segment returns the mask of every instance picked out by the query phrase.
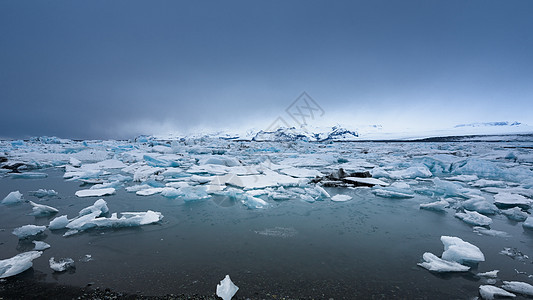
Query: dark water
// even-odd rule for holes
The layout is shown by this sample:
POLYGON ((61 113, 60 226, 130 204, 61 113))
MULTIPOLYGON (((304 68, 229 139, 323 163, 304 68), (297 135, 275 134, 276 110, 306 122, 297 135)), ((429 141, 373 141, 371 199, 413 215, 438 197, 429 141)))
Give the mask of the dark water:
MULTIPOLYGON (((156 210, 162 212, 164 218, 161 224, 122 229, 94 230, 63 238, 64 231, 52 232, 48 230, 37 238, 52 245, 40 258, 35 260, 33 269, 18 276, 83 287, 90 283, 94 286, 126 292, 137 292, 147 295, 184 294, 213 294, 217 283, 228 273, 239 288, 238 297, 263 298, 267 295, 343 299, 363 298, 388 299, 392 298, 469 299, 478 295, 479 285, 486 283, 473 274, 499 269, 499 279, 531 282, 528 277, 515 271, 533 273, 532 259, 521 261, 499 254, 504 247, 516 248, 525 254, 533 255, 533 235, 501 215, 493 216, 492 228, 510 233, 512 238, 480 236, 472 232, 471 227, 453 217, 454 210, 438 213, 418 209, 419 203, 431 201, 423 196, 399 200, 376 197, 367 189, 328 189, 333 194, 339 192, 354 196, 353 200, 342 203, 327 201, 307 203, 298 200, 273 202, 273 207, 265 210, 250 210, 226 197, 187 203, 179 199, 170 200, 158 195, 143 197, 120 190, 114 195, 104 197, 111 212, 156 210), (441 235, 457 236, 479 247, 487 259, 467 273, 436 275, 417 266, 424 252, 442 253, 441 235), (76 270, 64 273, 55 273, 48 267, 48 258, 70 257, 76 261, 76 270), (92 260, 85 262, 80 259, 90 253, 92 260)), ((77 198, 73 192, 82 188, 78 182, 66 182, 62 178, 63 171, 51 168, 46 179, 14 179, 7 177, 0 179, 0 197, 19 189, 26 199, 55 207, 70 218, 99 198, 77 198), (40 188, 55 189, 60 196, 40 201, 27 193, 40 188)), ((31 241, 19 241, 10 231, 25 224, 48 225, 50 219, 30 217, 31 205, 25 203, 12 206, 0 206, 0 257, 4 259, 33 248, 31 241)))

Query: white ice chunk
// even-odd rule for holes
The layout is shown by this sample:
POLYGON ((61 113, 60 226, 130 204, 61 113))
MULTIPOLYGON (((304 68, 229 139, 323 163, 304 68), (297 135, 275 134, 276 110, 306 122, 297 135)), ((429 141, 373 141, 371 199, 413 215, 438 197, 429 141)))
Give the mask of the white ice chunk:
POLYGON ((11 173, 12 178, 25 179, 40 179, 48 177, 48 174, 44 173, 36 172, 25 172, 23 173, 11 173))
POLYGON ((279 171, 282 173, 293 177, 300 178, 313 178, 317 176, 322 176, 324 175, 320 172, 316 170, 312 169, 306 169, 302 168, 288 167, 290 168, 285 168, 279 171))
POLYGON ((70 157, 69 163, 74 167, 80 167, 81 165, 81 161, 79 159, 72 157, 70 157))
POLYGON ((409 191, 400 190, 395 188, 375 188, 371 191, 377 196, 387 198, 393 198, 398 199, 411 198, 415 197, 413 193, 409 191))
POLYGON ((522 225, 524 228, 530 229, 533 229, 533 217, 529 216, 524 222, 522 225))
POLYGON ((22 193, 21 193, 18 191, 14 191, 12 192, 11 192, 3 199, 1 203, 4 204, 13 204, 17 203, 22 202, 22 193))
POLYGON ((474 227, 473 228, 473 232, 489 236, 500 237, 507 238, 512 236, 506 232, 490 229, 484 228, 486 227, 480 227, 476 226, 474 227))
POLYGON ((30 251, 21 253, 13 257, 8 259, 0 260, 0 279, 10 277, 21 273, 25 271, 33 266, 32 260, 36 259, 42 255, 42 251, 30 251))
POLYGON ((135 185, 127 187, 126 186, 126 191, 129 192, 139 192, 137 191, 148 189, 153 187, 147 184, 141 184, 139 185, 135 185))
POLYGON ((173 187, 166 187, 161 189, 161 195, 167 198, 175 198, 181 195, 182 193, 177 189, 173 187))
POLYGON ((58 261, 55 261, 54 257, 51 257, 49 261, 49 265, 51 269, 57 272, 61 272, 65 271, 70 268, 74 267, 74 260, 70 258, 63 258, 58 261))
POLYGON ((99 197, 107 195, 110 195, 115 193, 115 188, 105 188, 103 189, 90 189, 80 190, 75 193, 76 196, 81 197, 99 197))
POLYGON ((502 187, 502 188, 507 186, 506 182, 502 181, 489 180, 485 179, 480 179, 473 183, 472 186, 481 188, 490 187, 502 187))
POLYGON ((386 171, 380 168, 376 168, 371 171, 373 177, 387 177, 393 179, 414 179, 418 177, 421 178, 428 178, 433 176, 431 172, 427 167, 422 165, 423 166, 414 166, 403 170, 391 171, 386 171))
POLYGON ((213 178, 210 176, 206 176, 192 175, 189 179, 190 181, 195 182, 200 184, 204 184, 210 182, 213 178))
POLYGON ((19 239, 23 239, 32 236, 42 233, 46 228, 46 226, 29 225, 25 225, 14 229, 12 233, 18 237, 19 239))
POLYGON ((465 212, 463 213, 456 213, 455 216, 463 221, 468 224, 478 226, 487 226, 491 224, 492 223, 492 219, 479 213, 475 211, 471 211, 465 210, 465 212))
POLYGON ((528 217, 529 215, 521 209, 518 207, 514 207, 506 210, 501 210, 502 214, 506 215, 508 219, 519 222, 521 222, 525 221, 528 217))
POLYGON ((63 215, 53 219, 50 223, 48 227, 51 230, 57 230, 65 228, 69 222, 67 215, 63 215))
POLYGON ((512 281, 503 281, 504 285, 501 287, 504 289, 511 292, 522 294, 522 295, 533 296, 533 286, 530 284, 524 282, 512 281))
POLYGON ((512 297, 512 298, 516 297, 516 295, 508 292, 505 290, 501 288, 495 286, 489 285, 481 285, 479 288, 479 292, 482 298, 483 299, 487 300, 491 300, 495 299, 496 296, 503 297, 512 297))
POLYGON ((474 175, 456 175, 458 176, 454 176, 446 178, 444 179, 451 181, 457 181, 466 182, 475 181, 479 179, 478 176, 474 175))
POLYGON ((44 250, 50 248, 50 245, 45 242, 41 241, 34 241, 32 242, 36 245, 35 246, 33 250, 37 250, 38 251, 44 250))
POLYGON ((156 194, 162 192, 164 188, 159 188, 161 187, 151 188, 153 187, 137 191, 136 194, 136 195, 143 196, 148 196, 156 194))
POLYGON ((335 202, 343 202, 348 201, 352 199, 352 197, 348 195, 347 195, 338 194, 331 197, 331 200, 335 202))
POLYGON ((499 210, 494 204, 490 203, 484 198, 480 196, 474 195, 472 195, 470 199, 462 202, 461 205, 465 210, 474 211, 476 211, 482 214, 495 214, 499 212, 499 210))
POLYGON ((81 216, 95 212, 99 212, 102 214, 104 214, 108 212, 109 210, 107 206, 107 202, 106 201, 102 199, 98 199, 94 204, 81 210, 80 209, 79 216, 81 216))
POLYGON ((251 196, 252 195, 249 195, 245 194, 241 196, 241 202, 247 207, 251 209, 260 209, 267 208, 270 206, 267 202, 260 198, 251 196))
POLYGON ((371 185, 388 186, 389 184, 383 181, 376 178, 368 178, 350 177, 346 177, 342 179, 348 182, 355 183, 359 183, 371 185))
POLYGON ((37 216, 44 216, 54 214, 58 212, 58 210, 57 209, 50 206, 39 204, 34 203, 33 201, 29 201, 33 208, 32 207, 33 212, 32 215, 37 216))
POLYGON ((418 263, 418 265, 430 271, 439 272, 462 272, 469 271, 470 267, 462 265, 456 262, 444 260, 429 252, 423 254, 424 263, 418 263))
POLYGON ((53 196, 57 196, 58 194, 55 190, 51 189, 50 190, 42 189, 38 189, 40 190, 30 192, 31 194, 32 195, 38 198, 49 197, 53 196))
POLYGON ((478 247, 474 245, 464 241, 457 237, 445 236, 441 236, 441 240, 444 245, 444 251, 442 255, 442 259, 450 261, 454 261, 462 264, 466 262, 476 263, 480 262, 485 261, 485 257, 481 251, 478 247))
POLYGON ((224 156, 218 155, 217 156, 213 156, 206 158, 200 160, 199 163, 201 165, 212 164, 217 165, 221 165, 229 167, 240 166, 242 165, 236 158, 228 156, 224 156))
POLYGON ((518 194, 506 193, 499 193, 495 195, 494 194, 495 204, 496 204, 512 206, 518 206, 520 205, 529 207, 532 203, 532 200, 529 199, 523 196, 518 194))
POLYGON ((216 295, 224 300, 231 300, 234 295, 235 295, 239 288, 232 282, 229 276, 230 275, 226 275, 224 279, 219 283, 221 284, 217 284, 216 291, 216 295))
POLYGON ((419 205, 420 209, 423 209, 435 211, 445 211, 445 208, 449 206, 449 204, 446 200, 442 199, 441 200, 429 203, 424 203, 419 205))
POLYGON ((481 273, 477 273, 476 276, 483 277, 493 278, 497 278, 497 273, 498 275, 499 270, 492 270, 494 271, 490 271, 481 273))

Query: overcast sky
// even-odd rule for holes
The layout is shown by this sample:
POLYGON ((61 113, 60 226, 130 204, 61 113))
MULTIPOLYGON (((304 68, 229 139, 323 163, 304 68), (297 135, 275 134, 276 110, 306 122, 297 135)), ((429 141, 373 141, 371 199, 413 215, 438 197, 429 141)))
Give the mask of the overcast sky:
POLYGON ((518 121, 533 124, 533 1, 470 0, 416 1, 252 1, 182 1, 90 0, 46 1, 0 0, 0 137, 17 138, 46 135, 74 138, 122 138, 144 133, 189 132, 199 130, 266 128, 278 117, 286 117, 285 109, 305 90, 324 111, 319 124, 381 124, 386 128, 426 128, 447 127, 462 123, 493 121, 518 121))

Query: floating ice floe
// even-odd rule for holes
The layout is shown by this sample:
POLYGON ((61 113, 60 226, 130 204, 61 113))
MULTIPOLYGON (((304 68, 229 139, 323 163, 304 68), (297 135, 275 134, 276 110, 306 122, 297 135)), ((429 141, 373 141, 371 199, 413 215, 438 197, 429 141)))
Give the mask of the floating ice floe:
POLYGON ((445 236, 441 236, 441 240, 444 245, 444 251, 442 255, 442 259, 450 261, 454 261, 460 263, 476 263, 485 261, 485 257, 481 251, 478 247, 474 245, 464 241, 457 237, 445 236))
POLYGON ((523 196, 518 194, 506 193, 499 193, 495 195, 494 194, 495 204, 497 205, 509 207, 516 206, 530 207, 533 201, 523 196))
POLYGON ((50 248, 50 245, 45 242, 41 241, 33 241, 34 245, 35 245, 33 250, 41 251, 50 248))
POLYGON ((219 283, 221 284, 217 284, 216 291, 216 295, 224 300, 231 300, 234 295, 235 295, 239 288, 232 282, 229 275, 226 275, 224 279, 219 283))
POLYGON ((389 171, 384 170, 380 168, 372 169, 372 177, 386 177, 392 179, 406 179, 425 178, 429 178, 433 176, 431 172, 426 166, 422 165, 423 166, 414 166, 403 170, 389 171))
POLYGON ((245 194, 240 197, 241 203, 242 203, 247 207, 251 209, 261 209, 270 207, 270 204, 264 200, 260 198, 245 194))
POLYGON ((54 190, 52 189, 48 190, 44 189, 40 189, 36 191, 31 191, 30 194, 38 198, 51 197, 56 196, 59 194, 54 190))
POLYGON ((372 191, 376 196, 388 198, 394 198, 399 199, 412 198, 415 196, 408 183, 402 182, 395 182, 389 186, 385 187, 374 187, 372 191))
POLYGON ((492 219, 479 213, 475 211, 471 211, 465 210, 465 212, 463 213, 456 213, 455 216, 456 217, 460 219, 464 222, 471 225, 478 226, 487 226, 491 224, 492 223, 492 219))
POLYGON ((33 265, 32 261, 42 255, 42 251, 29 251, 27 252, 21 253, 13 257, 8 259, 0 260, 0 279, 10 277, 21 273, 32 267, 33 265))
POLYGON ((58 261, 55 261, 54 257, 49 258, 49 264, 50 268, 56 272, 63 272, 70 268, 74 268, 74 260, 70 258, 63 258, 58 261))
POLYGON ((472 195, 470 199, 462 202, 461 205, 465 210, 474 211, 476 211, 482 214, 489 214, 491 215, 496 214, 500 211, 499 210, 494 204, 490 203, 484 198, 480 196, 474 195, 472 195))
POLYGON ((17 203, 22 202, 22 198, 23 194, 18 191, 14 191, 12 192, 11 192, 3 199, 1 203, 4 204, 13 204, 17 203))
POLYGON ((375 178, 368 178, 350 177, 347 177, 343 178, 343 181, 350 183, 357 184, 361 184, 371 186, 377 186, 375 185, 382 186, 389 186, 389 184, 379 179, 375 178))
POLYGON ((506 232, 502 231, 494 230, 492 229, 488 229, 484 227, 475 226, 474 228, 473 226, 473 232, 476 233, 483 235, 507 238, 512 236, 506 232))
POLYGON ((287 175, 298 178, 313 178, 317 176, 322 176, 323 174, 317 170, 300 168, 290 167, 289 168, 285 168, 280 170, 279 172, 284 174, 287 175))
POLYGON ((70 165, 72 165, 74 167, 80 167, 82 163, 79 159, 72 157, 70 157, 69 161, 70 165))
POLYGON ((57 230, 65 228, 69 222, 69 221, 66 215, 62 215, 62 216, 54 218, 49 224, 48 228, 51 230, 57 230))
POLYGON ((32 209, 33 211, 31 215, 38 216, 45 216, 57 213, 58 211, 57 209, 50 206, 39 204, 34 203, 33 201, 29 201, 29 202, 32 206, 32 209))
POLYGON ((348 201, 352 199, 352 197, 348 195, 347 195, 338 194, 331 197, 331 200, 335 202, 343 202, 348 201))
POLYGON ((107 195, 110 195, 115 193, 115 188, 105 188, 103 189, 90 189, 80 190, 75 193, 76 196, 81 197, 99 197, 107 195))
POLYGON ((481 273, 477 273, 476 276, 483 277, 493 278, 497 278, 497 273, 498 275, 499 270, 492 270, 494 271, 490 271, 481 273))
POLYGON ((523 227, 528 229, 532 229, 533 231, 533 217, 529 216, 522 224, 523 227))
POLYGON ((517 296, 501 288, 495 286, 489 285, 481 285, 479 288, 479 292, 483 300, 492 300, 496 298, 497 297, 511 297, 513 298, 517 296))
POLYGON ((22 179, 40 179, 48 177, 48 174, 44 173, 36 172, 25 172, 21 173, 11 173, 11 177, 13 178, 22 179))
POLYGON ((46 226, 29 225, 25 225, 14 229, 12 233, 18 237, 20 239, 24 239, 28 237, 36 235, 42 233, 46 228, 46 226))
POLYGON ((429 252, 423 254, 424 263, 418 263, 418 265, 430 271, 437 272, 462 272, 469 271, 470 267, 462 265, 456 262, 444 260, 429 252))
POLYGON ((445 178, 446 180, 453 181, 469 182, 478 180, 479 179, 477 175, 458 175, 454 176, 445 178))
POLYGON ((498 180, 494 180, 480 179, 473 183, 472 186, 481 188, 490 187, 500 187, 502 188, 507 186, 507 183, 503 181, 498 180))
POLYGON ((516 293, 523 294, 521 295, 533 296, 533 286, 530 284, 524 282, 512 281, 503 281, 503 283, 502 288, 508 291, 516 293))
POLYGON ((448 204, 450 203, 443 199, 441 199, 441 200, 429 203, 424 203, 419 205, 420 209, 423 209, 435 211, 445 211, 445 207, 446 208, 450 205, 448 204))
POLYGON ((148 196, 160 193, 165 189, 160 187, 154 188, 150 187, 150 188, 140 190, 136 192, 136 195, 143 196, 148 196))
POLYGON ((507 218, 514 221, 521 222, 525 221, 528 217, 529 215, 521 209, 518 207, 514 207, 509 209, 503 210, 501 210, 501 213, 507 216, 507 218))

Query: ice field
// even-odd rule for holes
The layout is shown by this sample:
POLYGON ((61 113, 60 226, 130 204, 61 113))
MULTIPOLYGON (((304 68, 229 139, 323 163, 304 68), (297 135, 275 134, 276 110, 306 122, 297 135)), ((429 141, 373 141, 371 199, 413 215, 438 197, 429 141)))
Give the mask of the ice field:
POLYGON ((244 140, 231 137, 198 136, 178 139, 166 139, 143 136, 130 141, 78 141, 48 137, 0 142, 0 277, 4 280, 22 280, 52 282, 82 287, 91 286, 147 295, 186 294, 214 295, 217 290, 236 292, 236 297, 271 298, 276 296, 346 299, 363 298, 490 299, 498 294, 519 299, 533 295, 533 235, 533 137, 521 135, 484 139, 479 137, 421 141, 387 142, 350 142, 350 132, 337 132, 332 135, 319 137, 261 134, 261 138, 244 140), (227 273, 238 288, 225 283, 227 273))

